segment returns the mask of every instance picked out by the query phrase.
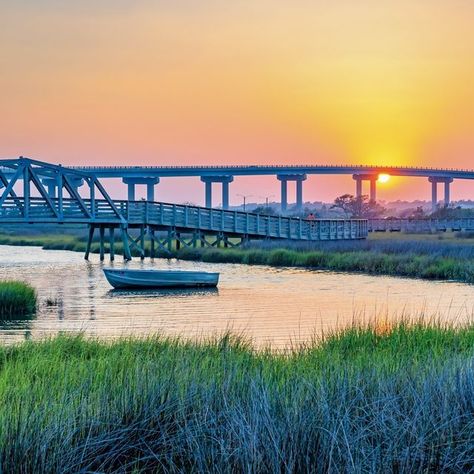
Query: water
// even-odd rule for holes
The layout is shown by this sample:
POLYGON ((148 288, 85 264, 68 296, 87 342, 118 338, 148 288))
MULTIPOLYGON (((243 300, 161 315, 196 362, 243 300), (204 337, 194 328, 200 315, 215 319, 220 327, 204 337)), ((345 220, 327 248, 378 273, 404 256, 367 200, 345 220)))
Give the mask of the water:
MULTIPOLYGON (((218 290, 119 291, 111 289, 104 276, 97 256, 92 256, 92 262, 85 262, 82 254, 68 251, 46 251, 36 247, 20 247, 0 246, 0 278, 27 280, 37 289, 39 297, 39 311, 33 320, 0 327, 0 340, 6 343, 52 335, 62 332, 79 332, 103 338, 158 333, 175 336, 198 338, 221 334, 228 330, 249 337, 257 346, 270 345, 280 348, 310 340, 314 336, 351 323, 354 319, 367 321, 388 316, 394 318, 406 315, 423 315, 427 318, 436 317, 453 322, 469 320, 474 316, 474 286, 451 282, 429 282, 419 280, 271 267, 158 260, 141 262, 136 258, 128 267, 196 269, 221 272, 218 290), (47 299, 53 300, 51 306, 46 303, 47 299)), ((113 266, 122 267, 124 263, 119 259, 113 266)))

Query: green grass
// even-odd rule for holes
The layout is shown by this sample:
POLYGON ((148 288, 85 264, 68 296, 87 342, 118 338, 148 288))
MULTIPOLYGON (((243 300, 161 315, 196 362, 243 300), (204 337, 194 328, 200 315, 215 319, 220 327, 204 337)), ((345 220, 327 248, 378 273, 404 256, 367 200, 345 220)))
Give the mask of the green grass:
POLYGON ((361 251, 333 251, 315 250, 299 251, 291 249, 250 249, 185 249, 171 254, 175 257, 185 260, 199 260, 207 262, 251 264, 290 267, 299 267, 346 272, 360 272, 368 274, 412 277, 435 280, 455 280, 474 284, 474 261, 432 255, 417 255, 412 253, 402 254, 388 254, 379 252, 361 251))
POLYGON ((0 320, 8 320, 14 318, 33 314, 36 308, 37 298, 35 289, 26 283, 18 281, 0 281, 0 320))
POLYGON ((255 472, 466 472, 474 468, 474 327, 456 328, 402 323, 394 327, 352 328, 286 354, 278 354, 267 351, 256 352, 244 341, 227 336, 213 342, 194 343, 153 337, 145 340, 120 340, 110 343, 63 336, 41 342, 26 342, 14 347, 0 347, 0 472, 255 472))

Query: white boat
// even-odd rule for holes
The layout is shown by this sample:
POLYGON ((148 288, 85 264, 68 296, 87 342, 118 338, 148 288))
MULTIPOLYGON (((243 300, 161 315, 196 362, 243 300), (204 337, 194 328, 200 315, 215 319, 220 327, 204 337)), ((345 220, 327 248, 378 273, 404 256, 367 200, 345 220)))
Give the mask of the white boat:
POLYGON ((219 273, 213 273, 198 271, 160 270, 124 269, 118 269, 104 268, 103 271, 108 281, 113 287, 118 289, 123 288, 180 288, 203 287, 216 287, 218 283, 219 273))

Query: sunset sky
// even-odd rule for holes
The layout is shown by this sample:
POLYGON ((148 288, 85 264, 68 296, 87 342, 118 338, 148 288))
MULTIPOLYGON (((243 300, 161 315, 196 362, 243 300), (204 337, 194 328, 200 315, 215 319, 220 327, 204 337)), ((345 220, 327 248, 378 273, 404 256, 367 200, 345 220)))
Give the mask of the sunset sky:
MULTIPOLYGON (((62 1, 58 0, 0 0, 0 157, 25 156, 65 164, 248 164, 350 163, 474 168, 474 2, 470 0, 200 0, 101 0, 62 1)), ((336 195, 355 191, 351 178, 311 177, 305 185, 304 200, 332 200, 336 195)), ((157 199, 203 203, 203 188, 199 180, 163 180, 157 191, 157 199)), ((430 198, 429 182, 418 179, 395 179, 378 188, 381 199, 430 198)), ((253 194, 254 200, 280 192, 275 178, 236 178, 231 188, 231 204, 241 202, 238 193, 253 194)), ((452 188, 453 199, 474 197, 474 182, 455 182, 452 188)))

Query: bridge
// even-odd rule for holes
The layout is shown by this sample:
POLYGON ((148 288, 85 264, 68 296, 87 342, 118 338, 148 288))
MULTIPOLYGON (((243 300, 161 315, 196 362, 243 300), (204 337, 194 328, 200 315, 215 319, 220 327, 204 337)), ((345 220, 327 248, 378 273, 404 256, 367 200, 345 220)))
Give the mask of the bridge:
POLYGON ((95 231, 99 231, 99 245, 100 259, 104 259, 106 239, 105 234, 108 230, 108 246, 110 258, 114 260, 115 231, 119 232, 125 260, 131 260, 131 249, 136 248, 141 258, 145 258, 145 240, 149 240, 150 256, 155 257, 155 248, 170 251, 175 243, 176 247, 219 246, 235 246, 252 239, 285 239, 303 241, 354 239, 365 239, 368 232, 367 221, 362 219, 334 219, 310 220, 281 216, 274 216, 212 208, 162 203, 153 201, 112 200, 94 172, 55 165, 25 158, 13 160, 0 160, 0 224, 86 224, 90 227, 85 258, 89 257, 95 231), (79 193, 79 186, 84 186, 85 190, 79 193), (138 236, 133 235, 132 230, 138 230, 138 236))
POLYGON ((433 219, 426 218, 422 219, 368 219, 368 232, 399 232, 422 233, 430 233, 451 231, 452 232, 459 232, 474 231, 474 218, 459 218, 433 219))
POLYGON ((438 184, 444 185, 444 193, 443 204, 447 206, 450 202, 450 186, 454 179, 461 179, 474 180, 474 170, 462 169, 443 169, 437 168, 352 165, 257 165, 253 166, 102 166, 72 167, 75 169, 94 174, 98 177, 109 178, 121 178, 128 187, 128 194, 129 200, 133 200, 135 195, 135 185, 147 185, 147 196, 148 200, 154 200, 154 188, 159 183, 160 178, 181 177, 199 177, 205 185, 205 199, 206 207, 212 207, 212 183, 218 183, 222 185, 222 207, 227 210, 229 206, 229 187, 235 176, 253 176, 274 175, 281 183, 281 208, 284 213, 288 206, 288 181, 296 181, 296 208, 300 210, 303 205, 303 184, 308 175, 352 175, 355 182, 355 197, 362 197, 364 181, 369 183, 369 196, 371 201, 376 201, 377 183, 380 174, 396 176, 427 178, 431 186, 431 197, 433 211, 438 207, 438 184))
MULTIPOLYGON (((426 178, 431 188, 431 198, 433 211, 438 207, 438 185, 444 185, 443 204, 449 206, 451 199, 451 185, 455 179, 474 180, 474 170, 409 167, 350 165, 260 165, 250 166, 239 165, 235 166, 84 166, 70 167, 70 169, 100 178, 120 178, 128 188, 128 201, 135 201, 136 186, 141 185, 147 186, 147 201, 155 201, 155 189, 162 178, 190 177, 199 177, 204 184, 205 190, 205 208, 211 208, 213 203, 212 195, 213 185, 217 184, 221 185, 222 195, 222 209, 229 209, 229 194, 230 186, 236 176, 255 176, 274 175, 281 183, 281 209, 284 214, 288 207, 288 182, 293 180, 296 184, 296 209, 301 210, 303 206, 303 187, 308 175, 351 175, 355 182, 355 196, 360 197, 363 193, 363 186, 365 182, 369 183, 369 196, 372 201, 377 201, 377 181, 380 174, 396 176, 426 178)), ((54 180, 45 181, 52 198, 57 188, 54 180)), ((76 184, 82 185, 83 180, 76 180, 76 184)), ((5 169, 5 175, 9 174, 11 170, 5 169)))

